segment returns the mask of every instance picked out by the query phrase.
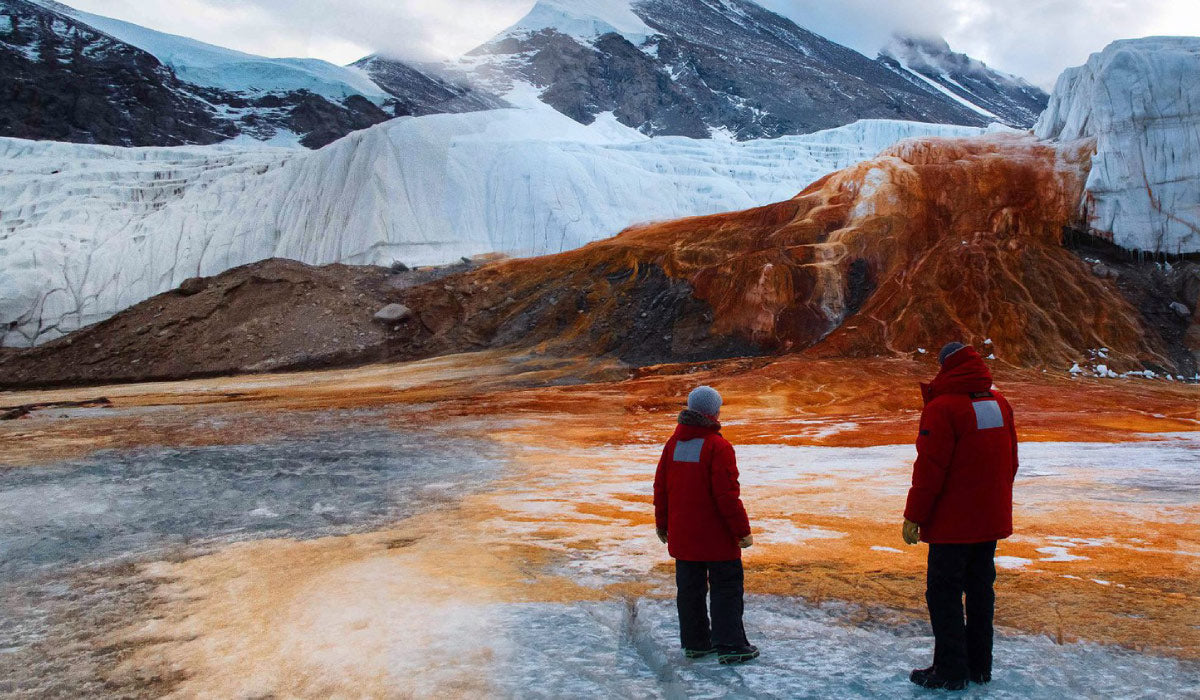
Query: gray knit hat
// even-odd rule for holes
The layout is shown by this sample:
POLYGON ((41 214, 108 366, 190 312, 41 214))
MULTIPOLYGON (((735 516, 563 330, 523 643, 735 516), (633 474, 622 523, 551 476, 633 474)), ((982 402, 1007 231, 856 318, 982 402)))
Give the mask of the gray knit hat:
POLYGON ((966 347, 963 343, 957 341, 953 341, 943 346, 938 356, 939 364, 944 364, 947 358, 958 351, 966 347))
POLYGON ((687 406, 689 410, 695 411, 709 417, 714 417, 718 415, 722 404, 722 399, 720 394, 714 389, 708 386, 700 386, 691 391, 688 397, 687 406))

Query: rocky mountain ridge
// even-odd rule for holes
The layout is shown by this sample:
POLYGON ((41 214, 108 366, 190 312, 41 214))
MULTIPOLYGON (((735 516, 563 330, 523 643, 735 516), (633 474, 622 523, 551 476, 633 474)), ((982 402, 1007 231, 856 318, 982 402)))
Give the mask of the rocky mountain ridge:
POLYGON ((69 141, 94 141, 124 145, 214 143, 232 138, 236 132, 203 100, 194 94, 168 69, 150 54, 27 0, 0 0, 0 119, 0 135, 69 141))
POLYGON ((646 134, 749 139, 815 132, 870 117, 980 126, 996 121, 1027 128, 1039 97, 1019 84, 995 80, 994 71, 980 81, 954 73, 970 90, 943 87, 897 65, 873 60, 808 31, 748 0, 609 0, 587 3, 540 0, 523 20, 461 59, 442 63, 415 63, 372 54, 344 68, 313 59, 273 59, 250 55, 73 9, 52 0, 4 0, 0 5, 0 90, 11 96, 0 111, 0 135, 129 146, 207 144, 238 137, 277 145, 319 147, 349 133, 397 116, 455 113, 545 103, 584 125, 611 111, 616 121, 646 134), (135 83, 140 98, 132 101, 127 93, 135 83))
POLYGON ((1048 98, 1044 92, 946 49, 945 55, 970 69, 954 69, 950 77, 927 79, 890 58, 876 61, 809 31, 749 0, 613 0, 600 3, 574 3, 561 0, 541 0, 517 23, 458 61, 448 61, 442 71, 516 102, 538 99, 585 125, 608 111, 621 123, 650 135, 679 135, 702 139, 717 135, 743 140, 811 132, 866 118, 898 119, 981 126, 997 121, 1020 129, 1030 127, 1048 98))
POLYGON ((1049 98, 1046 92, 1018 77, 992 69, 982 62, 963 54, 952 51, 948 43, 940 37, 922 38, 897 34, 875 59, 908 79, 930 86, 987 117, 1011 126, 1026 128, 1032 126, 1046 106, 1049 98))
POLYGON ((407 67, 403 77, 393 65, 380 86, 360 67, 340 67, 314 59, 266 59, 77 10, 50 0, 0 0, 0 93, 8 96, 0 104, 0 135, 125 146, 165 146, 218 143, 239 137, 276 145, 318 148, 349 133, 398 116, 492 108, 502 104, 407 67))

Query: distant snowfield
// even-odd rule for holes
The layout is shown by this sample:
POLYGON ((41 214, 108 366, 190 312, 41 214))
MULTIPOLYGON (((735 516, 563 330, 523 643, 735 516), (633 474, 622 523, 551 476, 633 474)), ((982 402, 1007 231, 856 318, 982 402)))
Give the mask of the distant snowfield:
POLYGON ((902 137, 978 135, 980 128, 875 120, 806 135, 743 143, 670 137, 650 139, 606 116, 585 127, 541 104, 536 108, 396 119, 348 136, 318 151, 254 147, 120 148, 0 138, 0 322, 5 346, 23 346, 43 342, 104 318, 194 276, 211 274, 268 257, 286 257, 312 264, 336 263, 433 265, 491 251, 520 256, 560 252, 609 236, 634 223, 742 209, 790 198, 818 177, 873 156, 902 137))

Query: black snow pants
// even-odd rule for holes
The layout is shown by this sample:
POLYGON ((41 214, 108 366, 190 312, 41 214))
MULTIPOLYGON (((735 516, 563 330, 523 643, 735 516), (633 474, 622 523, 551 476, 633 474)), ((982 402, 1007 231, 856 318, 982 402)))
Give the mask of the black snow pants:
POLYGON ((682 648, 698 650, 745 647, 748 643, 743 625, 744 575, 742 561, 738 560, 706 562, 676 560, 677 603, 682 648), (711 586, 711 630, 705 601, 711 586))
POLYGON ((935 640, 934 666, 941 677, 951 680, 967 679, 969 674, 990 674, 992 662, 995 566, 994 559, 997 541, 973 544, 933 544, 929 545, 926 599, 935 640), (965 624, 963 599, 965 594, 965 624))

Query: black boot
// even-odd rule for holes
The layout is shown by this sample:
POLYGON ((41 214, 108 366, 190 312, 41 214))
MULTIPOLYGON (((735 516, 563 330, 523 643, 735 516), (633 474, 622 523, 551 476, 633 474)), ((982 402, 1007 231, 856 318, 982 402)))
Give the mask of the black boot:
POLYGON ((970 679, 972 683, 981 684, 988 684, 991 680, 991 675, 990 671, 972 671, 970 674, 970 679))
POLYGON ((685 657, 691 659, 702 658, 713 654, 717 652, 717 650, 711 646, 704 649, 695 649, 685 648, 684 653, 685 657))
POLYGON ((759 656, 759 651, 757 647, 753 645, 747 645, 738 647, 722 647, 717 650, 719 663, 722 664, 740 664, 751 660, 759 656))
POLYGON ((910 677, 910 681, 915 684, 922 687, 931 689, 960 690, 965 690, 968 684, 967 679, 953 680, 944 678, 937 673, 936 667, 931 667, 924 669, 916 669, 911 672, 910 677))

